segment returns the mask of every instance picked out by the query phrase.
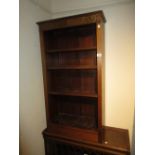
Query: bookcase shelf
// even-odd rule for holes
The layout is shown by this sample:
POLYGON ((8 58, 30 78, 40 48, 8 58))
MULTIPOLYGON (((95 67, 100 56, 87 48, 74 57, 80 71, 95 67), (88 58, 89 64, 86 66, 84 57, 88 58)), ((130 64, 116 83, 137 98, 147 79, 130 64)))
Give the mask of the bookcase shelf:
POLYGON ((76 92, 77 93, 73 92, 51 92, 53 91, 47 93, 51 95, 65 96, 77 96, 86 97, 90 97, 97 98, 97 94, 88 93, 84 93, 76 92))
POLYGON ((92 65, 88 66, 90 65, 80 66, 76 65, 78 66, 72 65, 74 66, 69 65, 71 66, 58 66, 48 67, 48 70, 61 70, 65 69, 68 70, 66 69, 73 70, 84 70, 82 69, 87 70, 92 70, 97 69, 97 66, 92 66, 94 65, 90 66, 92 65))
POLYGON ((55 49, 47 50, 47 53, 50 54, 61 52, 83 52, 96 51, 97 49, 97 47, 89 47, 85 48, 74 48, 60 49, 55 49))

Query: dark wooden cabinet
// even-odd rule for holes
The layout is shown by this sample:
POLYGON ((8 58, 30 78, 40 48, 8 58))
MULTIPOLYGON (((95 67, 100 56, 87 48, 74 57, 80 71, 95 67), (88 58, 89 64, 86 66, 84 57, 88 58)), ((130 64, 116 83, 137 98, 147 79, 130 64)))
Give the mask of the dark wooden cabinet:
POLYGON ((104 133, 103 134, 101 143, 97 142, 83 141, 66 137, 65 134, 63 137, 61 136, 50 133, 49 134, 47 130, 46 129, 43 133, 45 143, 45 147, 46 155, 130 155, 130 148, 128 136, 128 132, 127 130, 109 127, 102 127, 102 129, 100 132, 104 133))
POLYGON ((104 75, 104 31, 105 18, 101 10, 95 12, 89 13, 46 21, 38 22, 40 35, 41 50, 43 71, 44 89, 46 108, 46 114, 47 126, 46 133, 50 133, 61 137, 65 136, 71 139, 93 142, 95 143, 102 142, 103 138, 102 139, 103 133, 101 132, 104 119, 104 75))

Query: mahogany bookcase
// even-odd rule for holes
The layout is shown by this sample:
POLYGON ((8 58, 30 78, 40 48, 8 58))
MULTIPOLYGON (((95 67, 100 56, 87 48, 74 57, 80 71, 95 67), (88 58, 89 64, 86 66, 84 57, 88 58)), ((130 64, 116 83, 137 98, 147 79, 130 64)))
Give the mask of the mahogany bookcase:
POLYGON ((101 143, 103 139, 103 129, 102 127, 104 123, 104 100, 105 88, 104 84, 105 70, 104 31, 105 30, 104 25, 106 21, 102 11, 97 11, 88 13, 67 17, 40 22, 37 23, 39 26, 41 49, 42 63, 44 84, 44 88, 46 111, 46 115, 47 125, 46 134, 59 135, 59 138, 65 136, 71 139, 93 142, 97 143, 101 143))

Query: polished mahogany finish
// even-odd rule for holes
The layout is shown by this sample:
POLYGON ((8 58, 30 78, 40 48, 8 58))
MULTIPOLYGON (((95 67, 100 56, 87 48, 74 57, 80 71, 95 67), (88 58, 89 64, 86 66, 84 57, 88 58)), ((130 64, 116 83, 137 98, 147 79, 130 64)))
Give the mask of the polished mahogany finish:
POLYGON ((105 126, 101 129, 100 134, 101 141, 100 143, 96 142, 85 141, 77 139, 73 139, 69 138, 64 135, 63 137, 58 134, 54 134, 50 133, 46 130, 45 129, 43 133, 45 144, 45 149, 46 155, 130 155, 130 146, 129 142, 128 131, 123 129, 108 127, 105 126))
POLYGON ((122 130, 116 130, 106 127, 103 128, 105 116, 104 108, 105 80, 105 68, 104 33, 105 27, 104 29, 105 18, 102 11, 97 11, 89 13, 40 22, 38 22, 39 27, 41 48, 42 62, 44 84, 44 88, 46 111, 47 129, 43 132, 44 136, 46 152, 46 155, 83 155, 81 154, 101 155, 105 154, 109 155, 117 152, 121 154, 128 154, 129 146, 127 146, 128 139, 123 139, 124 135, 129 135, 122 130), (53 152, 48 150, 56 150, 53 152))
POLYGON ((68 17, 41 22, 38 22, 39 26, 41 47, 42 60, 45 96, 46 109, 47 131, 54 133, 58 133, 62 135, 66 135, 72 138, 79 138, 83 137, 84 140, 88 140, 98 142, 99 140, 99 131, 102 126, 102 122, 104 122, 101 115, 105 113, 102 110, 102 106, 104 106, 104 86, 102 90, 102 86, 104 85, 104 26, 105 19, 102 11, 97 11, 90 13, 68 17))

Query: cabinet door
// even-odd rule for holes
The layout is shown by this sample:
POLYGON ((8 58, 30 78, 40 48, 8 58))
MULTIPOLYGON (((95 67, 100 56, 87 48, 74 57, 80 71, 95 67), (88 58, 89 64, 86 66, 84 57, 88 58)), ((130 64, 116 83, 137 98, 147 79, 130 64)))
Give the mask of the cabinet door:
POLYGON ((69 144, 65 142, 61 142, 56 140, 48 139, 49 140, 45 140, 45 147, 46 155, 121 155, 121 154, 116 152, 114 153, 109 153, 102 151, 100 151, 96 149, 92 149, 90 145, 90 147, 88 146, 89 147, 84 147, 78 143, 77 145, 71 144, 69 144))

